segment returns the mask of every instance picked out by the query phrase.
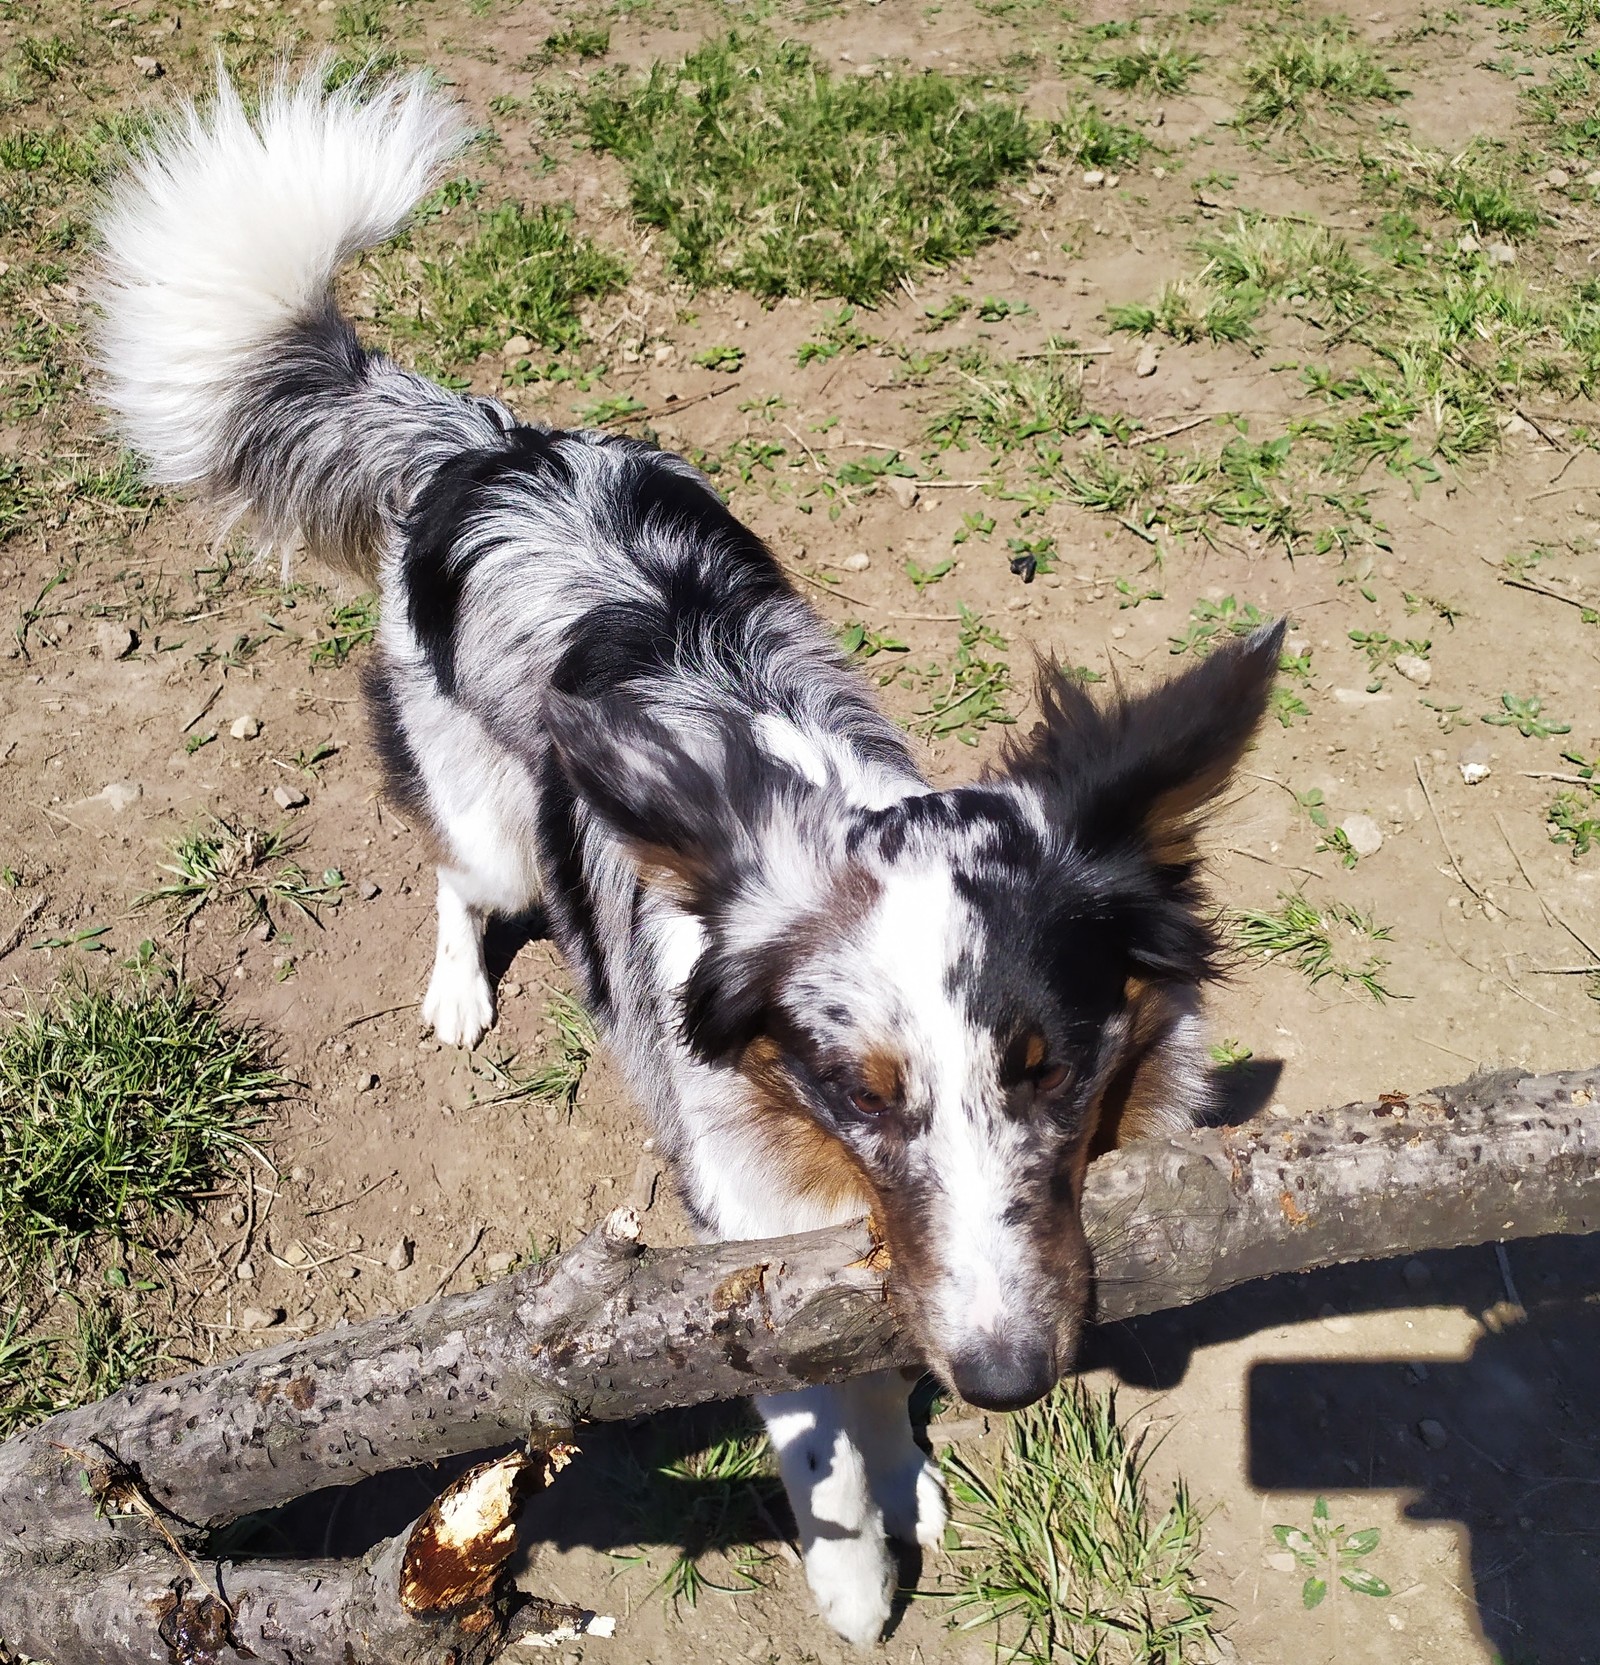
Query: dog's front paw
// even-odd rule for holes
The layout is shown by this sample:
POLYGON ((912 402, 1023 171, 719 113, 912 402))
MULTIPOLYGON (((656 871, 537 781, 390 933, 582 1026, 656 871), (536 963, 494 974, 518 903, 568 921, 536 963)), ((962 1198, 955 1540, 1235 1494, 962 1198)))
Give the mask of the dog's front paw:
POLYGON ((897 1584, 896 1566, 882 1531, 870 1529, 863 1532, 815 1539, 806 1549, 805 1564, 808 1581, 822 1617, 839 1635, 859 1646, 869 1646, 878 1640, 888 1620, 897 1584))
POLYGON ((442 961, 435 966, 421 1009, 423 1025, 431 1027, 440 1044, 470 1048, 476 1045, 492 1023, 495 1015, 493 993, 486 976, 478 968, 442 961))
POLYGON ((918 1459, 875 1486, 875 1492, 882 1507, 886 1529, 890 1536, 904 1543, 915 1543, 927 1547, 936 1547, 942 1544, 949 1516, 948 1493, 943 1473, 935 1459, 919 1454, 918 1459))

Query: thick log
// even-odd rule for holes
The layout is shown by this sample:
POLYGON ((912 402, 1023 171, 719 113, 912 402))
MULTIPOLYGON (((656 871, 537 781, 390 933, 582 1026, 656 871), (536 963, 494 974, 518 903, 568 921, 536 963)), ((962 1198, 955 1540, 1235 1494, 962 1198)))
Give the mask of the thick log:
POLYGON ((513 1640, 610 1634, 610 1622, 591 1613, 518 1596, 508 1574, 516 1545, 515 1512, 524 1495, 548 1481, 551 1464, 516 1453, 471 1470, 444 1492, 418 1520, 356 1561, 193 1561, 171 1547, 140 1552, 114 1570, 87 1573, 68 1562, 37 1570, 9 1620, 6 1642, 12 1652, 69 1665, 79 1660, 100 1665, 223 1665, 262 1658, 303 1665, 490 1665, 513 1640))
MULTIPOLYGON (((143 1385, 57 1418, 0 1446, 0 1637, 15 1648, 42 1577, 74 1586, 152 1553, 174 1558, 162 1535, 190 1542, 236 1516, 394 1467, 447 1457, 592 1421, 830 1380, 915 1359, 893 1321, 891 1278, 864 1225, 775 1241, 645 1252, 625 1211, 554 1264, 411 1312, 279 1346, 169 1382, 143 1385), (162 1518, 97 1513, 95 1464, 110 1464, 162 1518)), ((1600 1231, 1600 1069, 1534 1077, 1504 1076, 1314 1115, 1198 1132, 1184 1141, 1114 1152, 1091 1168, 1083 1208, 1096 1255, 1099 1319, 1113 1320, 1184 1304, 1252 1279, 1363 1259, 1543 1234, 1600 1231)), ((56 1665, 103 1657, 55 1649, 56 1665)))

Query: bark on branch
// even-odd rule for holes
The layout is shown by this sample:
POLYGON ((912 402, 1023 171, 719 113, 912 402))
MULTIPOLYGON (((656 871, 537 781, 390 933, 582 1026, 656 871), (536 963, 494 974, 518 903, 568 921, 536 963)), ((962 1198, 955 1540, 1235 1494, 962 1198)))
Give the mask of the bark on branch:
MULTIPOLYGON (((115 1656, 73 1649, 83 1623, 72 1621, 54 1644, 32 1619, 82 1610, 167 1570, 167 1595, 183 1584, 183 1565, 165 1538, 189 1545, 242 1514, 390 1469, 527 1439, 543 1450, 559 1430, 704 1401, 828 1381, 916 1359, 894 1321, 891 1275, 864 1224, 774 1241, 648 1251, 637 1242, 637 1223, 623 1210, 555 1263, 413 1311, 286 1344, 170 1381, 133 1387, 0 1444, 0 1641, 68 1665, 115 1656), (97 1464, 149 1505, 129 1515, 99 1509, 93 1482, 97 1464)), ((1188 1303, 1252 1279, 1351 1261, 1535 1235, 1600 1231, 1600 1069, 1534 1077, 1504 1075, 1415 1095, 1116 1152, 1091 1168, 1083 1209, 1096 1256, 1098 1317, 1105 1322, 1188 1303)), ((276 1657, 313 1660, 329 1656, 302 1634, 300 1652, 287 1635, 276 1657)), ((201 1659, 203 1654, 161 1649, 155 1619, 144 1658, 201 1659)), ((350 1580, 323 1567, 295 1574, 306 1588, 350 1580)))

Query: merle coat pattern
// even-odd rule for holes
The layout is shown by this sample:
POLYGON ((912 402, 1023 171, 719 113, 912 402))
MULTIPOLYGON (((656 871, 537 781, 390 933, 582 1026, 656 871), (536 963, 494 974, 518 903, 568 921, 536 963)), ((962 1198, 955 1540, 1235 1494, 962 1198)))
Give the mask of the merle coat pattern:
MULTIPOLYGON (((319 72, 268 88, 253 120, 225 80, 207 109, 188 108, 135 162, 106 204, 97 350, 103 396, 156 481, 186 485, 284 550, 294 542, 380 585, 381 622, 368 699, 391 791, 428 829, 438 860, 438 948, 422 1016, 444 1043, 473 1046, 495 1019, 482 945, 486 919, 542 906, 586 1002, 657 1131, 694 1224, 707 1237, 769 1237, 874 1213, 892 1252, 897 1299, 931 1369, 979 1406, 1015 1408, 1044 1394, 1069 1365, 1089 1296, 1089 1262, 1076 1204, 1091 1151, 1122 1138, 1182 1130, 1206 1107, 1196 994, 1219 953, 1199 892, 1195 826, 1251 739, 1276 669, 1280 631, 1230 644, 1166 687, 1097 704, 1060 673, 1043 674, 1041 723, 982 781, 939 793, 771 554, 686 461, 623 437, 520 426, 497 402, 452 394, 363 348, 331 297, 340 263, 393 235, 464 137, 455 108, 414 77, 325 94, 319 72)), ((809 1581, 827 1621, 857 1642, 880 1635, 896 1585, 889 1538, 938 1543, 947 1507, 938 1471, 912 1438, 905 1381, 893 1373, 762 1402, 799 1527, 809 1581)))

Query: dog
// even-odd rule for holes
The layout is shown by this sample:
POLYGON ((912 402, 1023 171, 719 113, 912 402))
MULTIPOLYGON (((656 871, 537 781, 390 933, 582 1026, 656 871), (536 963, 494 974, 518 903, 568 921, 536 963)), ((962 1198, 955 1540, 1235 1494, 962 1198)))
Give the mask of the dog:
MULTIPOLYGON (((1187 1129, 1208 1105, 1198 994, 1222 952, 1202 894, 1197 832, 1261 721, 1278 664, 1282 625, 1231 642, 1165 685, 1096 703, 1070 675, 1041 671, 1041 721, 976 783, 935 791, 827 627, 794 591, 774 557, 688 462, 626 436, 525 426, 494 400, 451 393, 363 347, 332 296, 345 260, 392 237, 465 142, 460 112, 419 77, 363 83, 327 94, 318 71, 268 86, 253 117, 225 78, 208 106, 189 106, 132 161, 102 210, 96 358, 101 395, 155 483, 190 488, 226 521, 247 517, 267 547, 293 544, 379 587, 382 617, 366 697, 390 792, 431 837, 438 865, 438 947, 421 1015, 442 1043, 472 1047, 495 1019, 484 922, 541 906, 585 1002, 654 1126, 695 1229, 708 1238, 765 1238, 873 1215, 888 1242, 899 1309, 933 1373, 978 1407, 1012 1410, 1049 1392, 1071 1361, 1090 1296, 1090 1258, 1077 1208, 1086 1162, 1098 1148, 1187 1129)), ((858 1644, 880 1636, 897 1587, 890 1541, 940 1543, 947 1513, 940 1471, 912 1436, 904 1376, 891 1372, 760 1401, 802 1539, 807 1578, 826 1622, 858 1644)))

